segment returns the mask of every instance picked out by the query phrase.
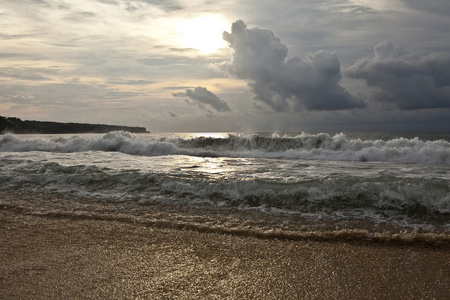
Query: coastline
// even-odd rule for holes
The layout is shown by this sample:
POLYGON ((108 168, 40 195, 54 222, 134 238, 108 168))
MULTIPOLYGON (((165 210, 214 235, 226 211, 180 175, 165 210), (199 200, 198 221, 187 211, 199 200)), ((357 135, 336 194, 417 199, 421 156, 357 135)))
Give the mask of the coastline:
POLYGON ((95 133, 107 133, 111 131, 126 131, 134 133, 149 133, 145 127, 100 124, 78 123, 66 123, 50 121, 44 121, 24 120, 14 117, 6 117, 0 116, 0 134, 10 133, 19 134, 72 134, 95 133))
POLYGON ((0 299, 100 299, 175 299, 389 299, 448 299, 450 284, 450 253, 446 247, 376 245, 359 243, 279 240, 155 227, 110 220, 80 219, 31 215, 4 208, 0 209, 0 259, 3 263, 0 267, 0 299))

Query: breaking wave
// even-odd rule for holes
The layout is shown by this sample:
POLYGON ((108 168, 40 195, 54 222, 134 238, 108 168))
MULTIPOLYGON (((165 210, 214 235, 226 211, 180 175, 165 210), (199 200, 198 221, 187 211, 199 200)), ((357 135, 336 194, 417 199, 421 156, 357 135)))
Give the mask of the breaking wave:
POLYGON ((42 151, 68 153, 73 152, 98 151, 115 151, 133 155, 149 156, 182 155, 208 157, 281 158, 316 160, 397 162, 435 164, 450 164, 450 142, 444 139, 436 140, 424 140, 417 138, 395 138, 387 140, 378 139, 374 140, 363 140, 359 138, 350 138, 345 134, 341 133, 333 135, 325 133, 314 134, 302 133, 296 136, 280 136, 275 134, 271 136, 258 135, 230 134, 226 137, 219 138, 213 137, 197 137, 193 138, 173 137, 161 137, 149 135, 136 135, 126 132, 112 132, 102 135, 83 135, 50 139, 40 138, 24 138, 11 134, 5 134, 0 137, 0 152, 42 151))
MULTIPOLYGON (((336 226, 343 230, 362 230, 384 226, 388 228, 395 227, 397 231, 449 233, 450 195, 449 166, 450 160, 450 139, 407 137, 396 138, 392 136, 379 138, 372 134, 319 134, 302 133, 295 136, 255 134, 231 134, 212 137, 189 134, 133 134, 126 132, 111 132, 107 134, 59 135, 22 135, 6 134, 0 136, 0 191, 44 194, 50 198, 36 205, 36 211, 41 211, 46 205, 51 210, 60 205, 69 205, 70 201, 64 198, 88 198, 89 213, 103 209, 103 204, 109 203, 115 212, 135 215, 140 211, 144 215, 154 209, 159 213, 181 213, 196 219, 199 214, 205 217, 212 216, 214 225, 231 216, 243 216, 238 223, 247 224, 254 213, 258 214, 256 223, 272 228, 286 227, 288 231, 309 228, 315 230, 319 224, 334 232, 336 226)), ((74 205, 63 210, 78 213, 85 205, 74 205)), ((19 204, 13 198, 11 205, 19 204)), ((23 207, 31 207, 29 202, 23 207)))
POLYGON ((339 175, 331 175, 290 182, 268 178, 264 179, 237 178, 225 179, 206 179, 185 171, 164 173, 152 172, 142 172, 138 170, 126 170, 116 171, 112 169, 86 165, 64 166, 54 162, 45 163, 28 161, 21 166, 16 166, 13 175, 0 175, 0 189, 31 191, 69 195, 94 197, 119 203, 125 202, 134 203, 140 206, 160 206, 201 208, 237 209, 241 211, 252 210, 295 216, 313 220, 369 220, 376 223, 394 224, 400 226, 422 227, 432 223, 441 228, 448 228, 447 222, 450 211, 450 185, 447 179, 439 178, 409 178, 403 179, 387 174, 383 174, 368 178, 359 176, 339 175))

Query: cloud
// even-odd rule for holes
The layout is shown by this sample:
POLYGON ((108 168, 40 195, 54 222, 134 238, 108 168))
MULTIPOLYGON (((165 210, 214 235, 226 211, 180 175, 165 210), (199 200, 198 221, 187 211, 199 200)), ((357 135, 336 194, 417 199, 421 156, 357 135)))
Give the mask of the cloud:
POLYGON ((153 81, 143 80, 125 80, 120 79, 116 80, 110 80, 106 81, 106 83, 114 85, 147 85, 153 83, 153 81))
POLYGON ((255 94, 255 99, 261 101, 276 111, 333 110, 359 108, 365 107, 362 102, 352 97, 339 83, 341 79, 340 64, 336 54, 322 50, 314 54, 310 54, 304 59, 297 57, 287 58, 288 49, 272 31, 257 28, 249 29, 243 21, 239 20, 232 24, 231 33, 223 32, 223 39, 228 42, 233 51, 232 61, 224 66, 227 72, 239 78, 247 81, 250 88, 255 94))
POLYGON ((390 41, 386 41, 375 46, 374 51, 374 57, 371 59, 363 59, 358 61, 344 71, 345 75, 351 78, 364 80, 368 86, 373 88, 371 95, 373 101, 377 101, 402 110, 408 110, 432 108, 441 108, 450 107, 450 53, 433 53, 422 57, 417 55, 410 55, 405 48, 395 44, 390 41))
POLYGON ((177 48, 171 47, 173 48, 169 48, 170 51, 182 53, 187 52, 199 52, 199 50, 194 48, 177 48))
POLYGON ((141 2, 147 3, 151 5, 156 5, 161 7, 166 11, 170 12, 172 11, 179 10, 183 9, 183 5, 182 7, 178 2, 180 1, 172 0, 138 0, 141 2))
POLYGON ((429 0, 425 1, 421 0, 402 0, 403 3, 409 7, 416 10, 421 11, 426 11, 430 12, 444 15, 448 15, 449 12, 450 14, 450 6, 448 2, 448 0, 429 0))
POLYGON ((39 81, 44 81, 52 79, 47 75, 53 75, 57 74, 58 70, 56 69, 34 68, 27 68, 23 67, 21 68, 17 68, 11 67, 13 68, 0 68, 0 78, 3 77, 22 80, 39 81))
POLYGON ((170 116, 174 118, 179 116, 174 112, 169 110, 168 110, 166 110, 169 115, 170 116))
POLYGON ((179 97, 181 96, 187 97, 199 106, 200 108, 205 109, 205 105, 209 106, 215 110, 219 112, 226 112, 231 110, 227 103, 223 100, 210 91, 203 87, 199 86, 193 89, 188 89, 184 92, 173 93, 173 96, 179 97))
MULTIPOLYGON (((36 106, 40 106, 44 107, 57 105, 61 107, 77 107, 89 105, 97 105, 94 103, 104 103, 109 101, 126 102, 122 99, 143 95, 136 92, 124 92, 104 84, 100 84, 96 82, 88 83, 81 83, 76 80, 72 82, 62 83, 52 83, 36 85, 32 84, 28 85, 0 85, 0 101, 4 103, 19 103, 36 106)), ((105 104, 98 104, 101 106, 105 104)))

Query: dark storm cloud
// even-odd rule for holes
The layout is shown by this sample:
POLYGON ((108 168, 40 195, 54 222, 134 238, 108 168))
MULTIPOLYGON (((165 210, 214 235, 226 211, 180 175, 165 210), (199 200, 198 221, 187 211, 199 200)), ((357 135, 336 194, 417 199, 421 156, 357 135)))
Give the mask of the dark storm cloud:
POLYGON ((276 111, 329 110, 360 108, 364 107, 363 103, 353 98, 339 83, 341 79, 340 64, 336 54, 322 50, 314 54, 310 54, 304 59, 297 57, 287 58, 288 49, 272 31, 256 28, 248 29, 246 24, 241 20, 232 23, 231 33, 223 32, 223 39, 228 42, 233 51, 232 61, 225 66, 227 72, 239 78, 247 81, 250 88, 255 94, 255 99, 263 102, 276 111))
POLYGON ((184 92, 173 93, 173 96, 179 97, 179 96, 183 97, 187 97, 200 107, 206 110, 204 106, 205 104, 211 107, 215 110, 221 112, 226 112, 231 110, 227 103, 216 95, 204 87, 199 86, 193 89, 188 89, 184 92))
POLYGON ((374 48, 374 58, 360 60, 350 67, 345 70, 344 74, 351 78, 364 80, 368 86, 373 87, 372 96, 374 100, 405 110, 421 109, 428 108, 439 108, 450 107, 450 53, 433 53, 422 57, 417 55, 408 54, 406 49, 391 42, 387 41, 379 44, 374 48))

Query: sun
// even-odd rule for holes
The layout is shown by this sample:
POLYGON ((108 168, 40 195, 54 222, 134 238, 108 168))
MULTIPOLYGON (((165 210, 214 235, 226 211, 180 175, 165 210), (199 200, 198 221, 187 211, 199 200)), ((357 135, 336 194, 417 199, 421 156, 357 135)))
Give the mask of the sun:
POLYGON ((196 49, 202 53, 210 53, 226 46, 225 42, 222 38, 222 33, 228 29, 229 25, 217 15, 207 15, 195 18, 180 20, 177 25, 178 42, 180 43, 183 48, 191 48, 196 49))

